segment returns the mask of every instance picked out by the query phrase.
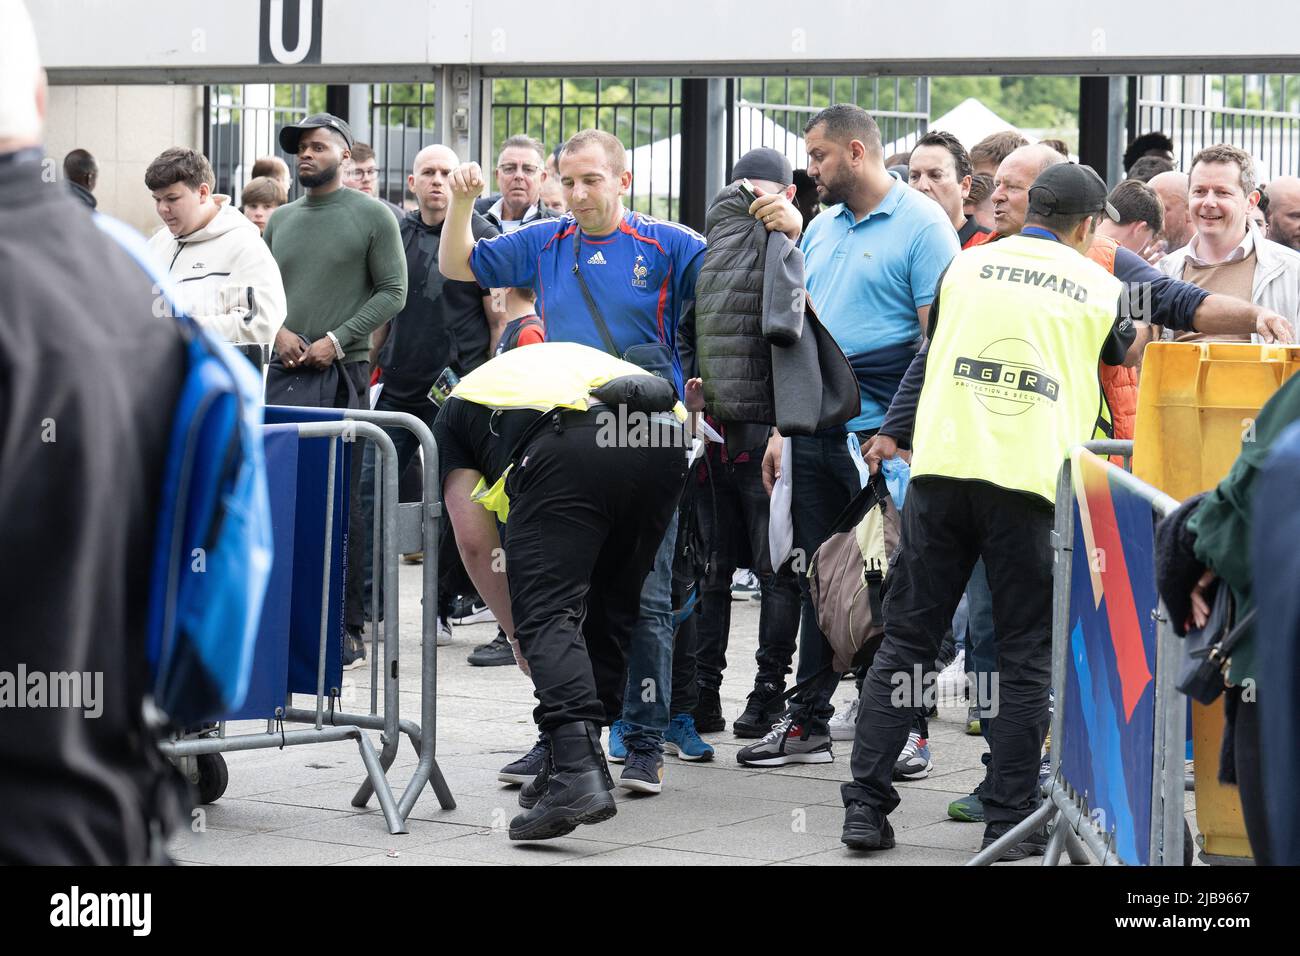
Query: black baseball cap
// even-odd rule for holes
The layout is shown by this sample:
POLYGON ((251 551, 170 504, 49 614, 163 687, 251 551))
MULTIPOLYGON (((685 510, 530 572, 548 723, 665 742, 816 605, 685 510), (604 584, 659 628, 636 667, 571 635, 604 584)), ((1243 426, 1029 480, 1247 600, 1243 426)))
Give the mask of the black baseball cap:
POLYGON ((329 113, 321 113, 308 116, 298 123, 284 126, 279 133, 279 142, 282 149, 289 154, 296 154, 301 134, 309 129, 324 128, 332 129, 342 136, 350 150, 354 144, 354 138, 351 129, 345 121, 329 113))
POLYGON ((775 149, 760 147, 747 151, 735 164, 732 171, 732 182, 741 179, 757 179, 772 182, 785 187, 793 183, 793 173, 791 165, 787 158, 775 149))
POLYGON ((1049 167, 1040 174, 1029 189, 1029 212, 1039 215, 1086 215, 1102 212, 1114 221, 1120 221, 1120 214, 1107 199, 1108 191, 1105 183, 1092 167, 1079 164, 1059 163, 1049 167))

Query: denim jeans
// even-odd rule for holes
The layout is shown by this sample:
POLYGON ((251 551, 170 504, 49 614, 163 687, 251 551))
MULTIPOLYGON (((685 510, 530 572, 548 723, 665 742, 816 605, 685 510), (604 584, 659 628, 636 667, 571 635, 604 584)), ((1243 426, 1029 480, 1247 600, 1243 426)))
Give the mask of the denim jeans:
MULTIPOLYGON (((846 434, 840 430, 828 430, 813 436, 787 438, 793 443, 791 459, 793 493, 791 506, 794 545, 803 564, 795 566, 805 571, 815 551, 827 538, 834 521, 862 488, 859 474, 848 452, 846 434)), ((805 682, 832 662, 833 653, 817 622, 806 574, 798 573, 801 596, 801 632, 797 681, 805 682)), ((814 733, 825 733, 826 722, 835 712, 829 700, 840 679, 840 674, 828 670, 813 685, 802 690, 791 703, 807 717, 814 733)))
POLYGON ((969 686, 973 690, 969 702, 981 708, 981 733, 987 740, 993 716, 983 710, 988 701, 980 699, 980 695, 987 695, 991 688, 991 676, 997 669, 997 650, 993 622, 993 598, 989 587, 984 561, 982 557, 976 564, 969 578, 966 591, 969 611, 969 619, 966 664, 969 686))
POLYGON ((629 750, 661 750, 663 737, 670 722, 674 638, 672 596, 672 569, 677 537, 677 520, 669 523, 641 592, 640 613, 627 650, 627 683, 623 701, 624 740, 629 750))

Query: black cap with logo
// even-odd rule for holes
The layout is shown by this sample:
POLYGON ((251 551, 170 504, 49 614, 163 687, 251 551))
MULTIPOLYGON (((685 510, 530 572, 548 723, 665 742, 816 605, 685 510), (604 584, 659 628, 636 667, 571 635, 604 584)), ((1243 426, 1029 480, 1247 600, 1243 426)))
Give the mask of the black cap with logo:
POLYGON ((286 153, 296 154, 301 135, 307 130, 321 128, 331 129, 338 133, 345 141, 349 150, 354 146, 354 139, 351 129, 345 121, 329 113, 321 113, 308 116, 298 123, 284 126, 279 133, 279 144, 286 153))
POLYGON ((1090 166, 1070 163, 1059 163, 1045 169, 1030 187, 1028 208, 1031 213, 1044 216, 1057 215, 1087 215, 1101 212, 1118 223, 1120 215, 1107 199, 1108 192, 1105 182, 1090 166))

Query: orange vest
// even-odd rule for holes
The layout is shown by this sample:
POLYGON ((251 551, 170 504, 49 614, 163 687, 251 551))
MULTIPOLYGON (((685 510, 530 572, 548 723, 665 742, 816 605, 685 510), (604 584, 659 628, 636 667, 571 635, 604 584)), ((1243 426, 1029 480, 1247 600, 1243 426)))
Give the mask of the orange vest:
MULTIPOLYGON (((1104 395, 1111 412, 1113 436, 1116 440, 1132 440, 1134 432, 1138 395, 1139 370, 1135 367, 1113 366, 1102 364, 1098 368, 1104 395)), ((1087 253, 1088 257, 1113 275, 1116 254, 1119 244, 1113 239, 1096 236, 1087 253)))

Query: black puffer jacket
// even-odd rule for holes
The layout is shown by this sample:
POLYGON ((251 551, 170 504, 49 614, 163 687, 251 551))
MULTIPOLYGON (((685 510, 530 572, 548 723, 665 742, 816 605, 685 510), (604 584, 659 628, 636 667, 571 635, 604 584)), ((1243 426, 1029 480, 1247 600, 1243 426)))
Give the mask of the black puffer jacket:
POLYGON ((722 422, 776 423, 773 395, 771 343, 763 336, 764 265, 768 234, 763 224, 747 213, 749 204, 736 185, 724 187, 712 203, 706 215, 707 250, 696 283, 696 344, 699 369, 710 414, 722 422))

